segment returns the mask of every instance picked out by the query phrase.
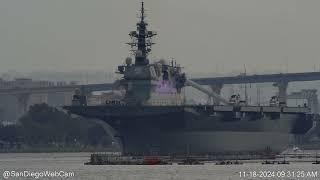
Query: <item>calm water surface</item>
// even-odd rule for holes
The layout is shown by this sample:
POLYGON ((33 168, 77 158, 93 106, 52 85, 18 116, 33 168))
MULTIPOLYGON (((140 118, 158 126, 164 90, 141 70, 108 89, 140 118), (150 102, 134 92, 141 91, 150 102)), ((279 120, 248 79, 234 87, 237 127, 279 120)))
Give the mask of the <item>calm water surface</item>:
MULTIPOLYGON (((293 163, 289 165, 263 165, 259 163, 249 163, 242 165, 219 166, 212 164, 193 166, 172 165, 162 166, 90 166, 83 164, 89 160, 90 153, 25 153, 13 154, 0 154, 0 179, 3 179, 3 172, 8 171, 22 172, 27 171, 31 172, 52 171, 74 172, 74 177, 65 178, 57 177, 53 178, 41 177, 38 179, 58 179, 97 180, 241 180, 269 179, 300 180, 313 180, 320 179, 320 165, 314 165, 310 163, 293 163), (302 171, 306 172, 311 172, 318 176, 309 177, 288 177, 284 178, 274 177, 268 177, 264 178, 256 177, 252 177, 253 173, 272 172, 276 173, 280 171, 291 172, 302 175, 302 171), (246 172, 246 177, 240 177, 239 172, 246 172)), ((24 177, 14 178, 10 177, 7 179, 36 179, 31 177, 24 177)))

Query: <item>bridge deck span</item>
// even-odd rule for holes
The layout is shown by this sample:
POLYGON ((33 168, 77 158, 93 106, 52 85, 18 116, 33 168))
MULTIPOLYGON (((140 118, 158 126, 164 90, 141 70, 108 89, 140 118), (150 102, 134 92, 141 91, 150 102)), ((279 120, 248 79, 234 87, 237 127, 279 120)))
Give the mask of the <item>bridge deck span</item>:
MULTIPOLYGON (((193 81, 201 85, 225 84, 232 84, 255 83, 278 82, 284 82, 307 81, 315 81, 320 80, 320 72, 308 72, 306 73, 296 73, 276 74, 254 75, 243 75, 228 77, 199 78, 191 79, 193 81)), ((81 90, 84 94, 89 93, 94 91, 98 91, 111 90, 114 84, 111 83, 106 83, 102 84, 98 84, 78 85, 56 86, 49 87, 27 88, 4 89, 0 89, 0 95, 7 95, 29 93, 49 93, 74 91, 77 88, 81 90)))
POLYGON ((254 75, 241 75, 229 77, 224 77, 204 78, 199 78, 191 79, 201 85, 222 84, 235 84, 252 83, 256 83, 277 82, 282 81, 286 82, 307 81, 315 81, 320 80, 320 72, 307 72, 305 73, 291 73, 281 74, 283 73, 275 74, 254 75))
POLYGON ((113 84, 89 84, 87 85, 77 85, 57 86, 46 87, 28 88, 24 88, 4 89, 0 89, 0 95, 7 95, 35 93, 51 93, 68 92, 72 92, 76 89, 80 89, 83 93, 89 93, 94 91, 98 91, 111 90, 113 86, 113 84))

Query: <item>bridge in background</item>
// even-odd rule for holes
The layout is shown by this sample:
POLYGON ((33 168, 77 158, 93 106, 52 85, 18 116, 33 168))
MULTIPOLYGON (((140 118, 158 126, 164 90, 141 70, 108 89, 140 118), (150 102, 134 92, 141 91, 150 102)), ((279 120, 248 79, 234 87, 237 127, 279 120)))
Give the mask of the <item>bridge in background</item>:
POLYGON ((286 73, 272 74, 252 75, 244 75, 246 74, 236 76, 226 77, 201 78, 196 78, 192 80, 196 82, 201 85, 220 84, 236 84, 253 83, 257 83, 278 82, 287 82, 308 81, 313 81, 320 80, 320 72, 306 72, 304 73, 286 73))
POLYGON ((197 78, 192 80, 201 85, 209 85, 212 89, 216 93, 220 94, 222 88, 224 84, 236 84, 259 83, 274 83, 273 85, 277 87, 278 87, 278 94, 280 103, 286 103, 287 99, 287 91, 288 85, 290 82, 311 81, 316 81, 320 80, 320 72, 306 72, 302 73, 283 73, 275 74, 253 75, 244 75, 246 74, 236 76, 228 77, 201 78, 197 78))
MULTIPOLYGON (((8 109, 10 107, 5 107, 9 104, 11 104, 10 108, 16 108, 16 117, 19 117, 28 111, 29 106, 35 104, 43 103, 47 103, 54 106, 65 105, 70 105, 73 96, 76 89, 78 89, 84 94, 88 94, 94 91, 98 91, 111 90, 114 84, 90 84, 86 85, 65 85, 42 87, 24 88, 18 87, 20 88, 0 89, 0 112, 6 111, 1 109, 8 109), (17 106, 12 105, 16 102, 17 106)), ((1 116, 0 119, 1 122, 1 116)))
POLYGON ((75 85, 55 86, 44 87, 28 88, 22 88, 4 89, 0 89, 0 95, 11 95, 30 94, 34 94, 53 93, 69 92, 73 92, 77 89, 78 89, 85 94, 96 91, 112 90, 113 84, 111 83, 107 83, 105 84, 97 84, 79 85, 75 85))
MULTIPOLYGON (((226 77, 199 78, 197 78, 191 80, 201 85, 206 85, 210 86, 213 92, 220 94, 223 85, 228 84, 260 83, 274 83, 274 86, 278 87, 279 91, 279 101, 285 103, 287 99, 287 90, 289 82, 308 81, 315 81, 320 80, 320 72, 306 72, 304 73, 267 74, 261 75, 245 75, 245 74, 236 76, 226 77)), ((80 89, 82 94, 89 94, 95 91, 100 91, 111 90, 115 84, 109 83, 104 84, 99 84, 77 85, 52 86, 48 87, 26 88, 0 89, 0 100, 2 96, 14 96, 17 100, 21 114, 27 111, 29 105, 30 97, 35 94, 40 94, 46 99, 49 94, 53 94, 57 93, 64 94, 66 100, 64 102, 71 101, 72 95, 76 89, 80 89)))

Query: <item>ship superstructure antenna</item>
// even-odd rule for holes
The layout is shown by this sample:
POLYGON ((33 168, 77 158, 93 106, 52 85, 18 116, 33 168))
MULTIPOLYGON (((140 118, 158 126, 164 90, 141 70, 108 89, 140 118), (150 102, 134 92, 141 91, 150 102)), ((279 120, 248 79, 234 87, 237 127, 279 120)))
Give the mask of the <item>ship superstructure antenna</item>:
POLYGON ((150 52, 151 52, 151 48, 155 43, 152 42, 152 38, 157 35, 156 32, 150 31, 147 30, 148 23, 145 20, 146 15, 145 14, 144 1, 141 2, 140 18, 138 23, 137 24, 137 30, 135 31, 130 32, 129 35, 131 37, 132 41, 130 43, 126 43, 131 46, 131 51, 134 53, 135 57, 135 65, 148 65, 149 61, 147 57, 150 52))
POLYGON ((144 1, 142 1, 141 4, 141 22, 144 22, 145 15, 144 12, 145 12, 144 9, 144 1))

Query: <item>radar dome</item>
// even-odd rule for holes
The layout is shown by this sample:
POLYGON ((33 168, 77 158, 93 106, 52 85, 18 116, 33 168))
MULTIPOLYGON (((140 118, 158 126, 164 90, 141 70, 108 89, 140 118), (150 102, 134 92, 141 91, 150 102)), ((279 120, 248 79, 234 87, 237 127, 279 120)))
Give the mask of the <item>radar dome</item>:
POLYGON ((131 65, 132 63, 132 58, 131 57, 127 57, 125 60, 126 65, 131 65))

